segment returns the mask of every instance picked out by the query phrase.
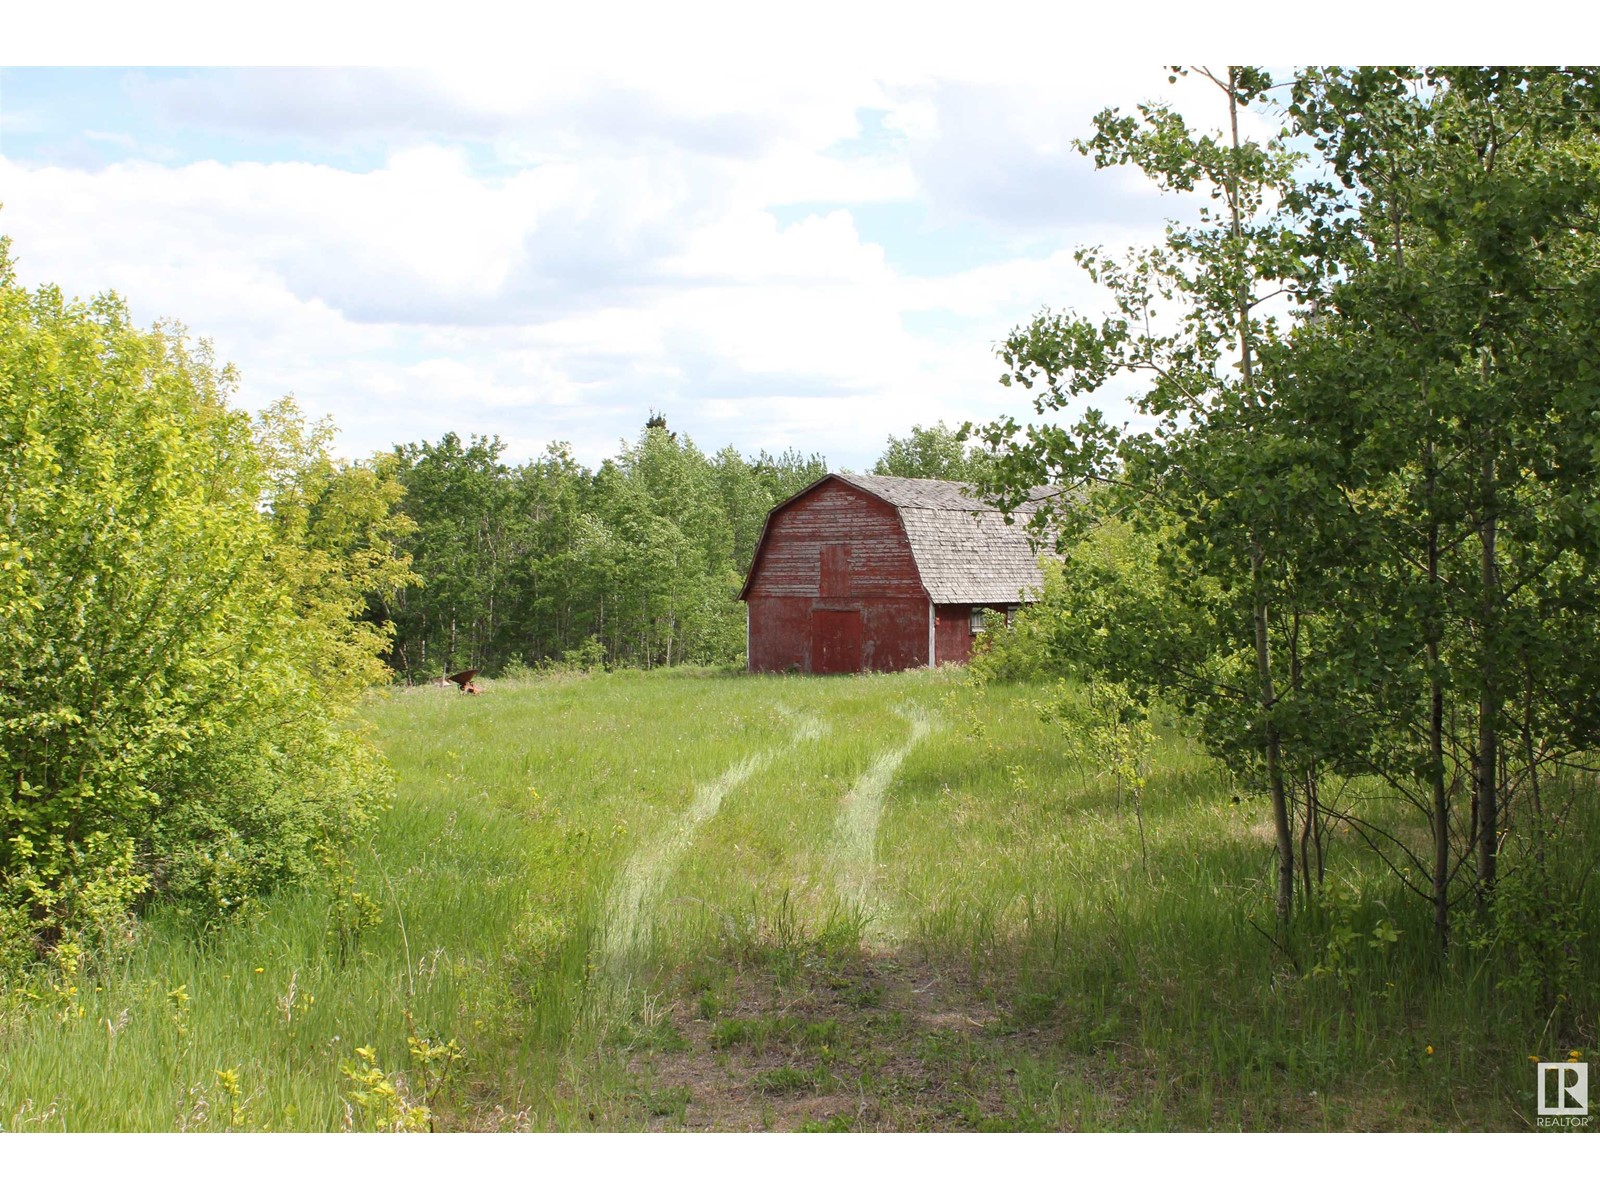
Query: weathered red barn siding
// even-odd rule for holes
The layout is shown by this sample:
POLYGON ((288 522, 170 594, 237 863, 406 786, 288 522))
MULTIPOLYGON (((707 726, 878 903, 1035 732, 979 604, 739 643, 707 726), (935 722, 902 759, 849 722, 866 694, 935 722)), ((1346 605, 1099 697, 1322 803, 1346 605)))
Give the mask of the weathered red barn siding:
POLYGON ((893 506, 837 480, 828 480, 772 515, 746 590, 749 622, 749 668, 753 671, 779 671, 794 668, 807 672, 864 670, 893 671, 927 664, 929 636, 928 604, 903 527, 893 506), (828 614, 860 613, 858 631, 853 618, 828 614))
POLYGON ((963 663, 970 660, 973 639, 970 629, 971 605, 939 605, 935 607, 936 619, 935 643, 936 647, 936 664, 963 663))

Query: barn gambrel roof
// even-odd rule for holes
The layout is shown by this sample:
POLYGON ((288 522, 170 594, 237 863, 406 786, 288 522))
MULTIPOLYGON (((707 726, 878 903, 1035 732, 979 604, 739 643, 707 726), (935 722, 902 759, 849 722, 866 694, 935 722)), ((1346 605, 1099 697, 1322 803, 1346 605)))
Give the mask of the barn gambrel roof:
POLYGON ((891 504, 897 509, 924 587, 935 604, 1014 604, 1036 597, 1044 584, 1038 554, 1028 539, 1027 521, 1036 509, 1041 496, 1052 494, 1052 489, 1035 489, 1034 498, 1018 509, 1013 523, 1008 524, 1003 514, 960 482, 872 475, 839 474, 838 478, 891 504))
POLYGON ((747 599, 774 515, 832 479, 887 502, 897 511, 922 583, 933 604, 1015 604, 1035 598, 1044 585, 1038 553, 1029 541, 1027 525, 1041 498, 1056 494, 1053 488, 1035 488, 1031 500, 1019 507, 1011 525, 997 508, 968 491, 969 485, 953 481, 833 472, 774 507, 763 530, 740 599, 747 599))

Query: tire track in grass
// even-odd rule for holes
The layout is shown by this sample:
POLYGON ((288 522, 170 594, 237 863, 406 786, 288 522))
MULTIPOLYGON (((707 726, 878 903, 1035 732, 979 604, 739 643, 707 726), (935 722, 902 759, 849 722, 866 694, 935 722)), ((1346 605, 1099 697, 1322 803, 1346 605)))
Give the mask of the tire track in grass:
POLYGON ((822 737, 827 725, 816 716, 797 714, 783 706, 775 706, 780 716, 796 724, 788 744, 763 749, 740 760, 713 781, 698 786, 693 801, 664 835, 636 852, 624 866, 605 906, 604 932, 599 955, 603 976, 613 984, 625 985, 634 966, 646 950, 651 931, 653 911, 663 884, 672 874, 700 827, 718 813, 725 796, 774 760, 805 743, 822 737))
POLYGON ((935 722, 922 708, 907 708, 899 711, 911 724, 910 733, 904 742, 875 756, 842 800, 837 819, 830 855, 830 864, 841 896, 866 916, 873 906, 876 841, 886 792, 907 755, 933 730, 935 722))

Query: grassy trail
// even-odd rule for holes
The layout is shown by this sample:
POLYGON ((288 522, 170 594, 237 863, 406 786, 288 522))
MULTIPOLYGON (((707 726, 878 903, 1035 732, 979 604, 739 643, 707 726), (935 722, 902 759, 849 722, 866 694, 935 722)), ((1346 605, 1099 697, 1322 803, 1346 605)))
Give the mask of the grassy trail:
POLYGON ((923 709, 911 709, 906 714, 911 726, 910 733, 903 742, 878 754, 849 790, 840 806, 830 858, 831 870, 841 894, 865 913, 872 911, 878 829, 888 788, 906 757, 920 741, 933 731, 935 723, 923 709))
POLYGON ((1282 952, 1269 942, 1272 847, 1266 808, 1166 729, 1149 767, 1142 843, 1134 813, 1093 765, 1069 766, 1060 728, 1039 720, 1035 688, 972 688, 958 671, 851 678, 758 677, 681 670, 492 683, 481 697, 423 688, 376 698, 370 714, 397 779, 397 797, 345 879, 275 896, 221 923, 162 908, 145 915, 135 942, 70 980, 39 977, 0 995, 0 1125, 9 1130, 380 1129, 406 1120, 443 1129, 1524 1129, 1531 1117, 1530 1057, 1592 1056, 1600 987, 1592 977, 1600 919, 1587 912, 1577 953, 1587 982, 1560 1019, 1531 1008, 1466 950, 1443 971, 1432 962, 1427 908, 1411 904, 1355 836, 1336 837, 1328 863, 1342 898, 1282 952), (377 905, 379 925, 341 927, 354 893, 377 905))
POLYGON ((791 754, 805 743, 819 739, 827 731, 824 723, 813 717, 790 718, 797 727, 787 746, 767 749, 745 757, 708 784, 697 787, 694 800, 669 829, 634 854, 623 867, 606 904, 604 928, 599 954, 604 973, 615 983, 626 985, 647 944, 651 928, 651 913, 662 886, 691 845, 698 828, 717 814, 726 795, 778 758, 791 754))

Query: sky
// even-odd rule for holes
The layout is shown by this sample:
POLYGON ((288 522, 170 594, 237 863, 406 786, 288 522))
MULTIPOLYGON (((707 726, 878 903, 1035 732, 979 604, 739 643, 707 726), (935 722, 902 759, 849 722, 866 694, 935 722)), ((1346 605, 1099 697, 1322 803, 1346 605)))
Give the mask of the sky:
MULTIPOLYGON (((0 67, 0 220, 25 285, 53 282, 75 297, 117 290, 141 324, 175 318, 240 369, 239 403, 255 410, 285 394, 339 426, 338 449, 352 458, 453 431, 499 435, 517 462, 560 440, 593 467, 659 411, 704 449, 821 452, 832 467, 863 469, 911 426, 1029 414, 1027 394, 1000 386, 995 344, 1044 306, 1101 314, 1107 303, 1072 261, 1076 247, 1147 245, 1188 208, 1129 169, 1098 171, 1071 147, 1100 109, 1163 98, 1209 126, 1226 115, 1209 83, 1168 80, 1158 44, 1107 46, 1054 7, 1042 26, 976 22, 974 6, 920 6, 916 23, 867 7, 689 7, 689 20, 623 20, 615 10, 580 19, 466 8, 449 24, 417 32, 441 10, 399 5, 381 9, 407 35, 388 43, 368 25, 327 26, 323 44, 285 38, 284 27, 231 30, 223 57, 315 66, 0 67)), ((63 44, 115 60, 205 61, 215 42, 177 43, 95 24, 97 42, 63 44)), ((1098 400, 1116 418, 1132 415, 1115 391, 1098 400)), ((273 9, 285 23, 318 8, 273 9)))

